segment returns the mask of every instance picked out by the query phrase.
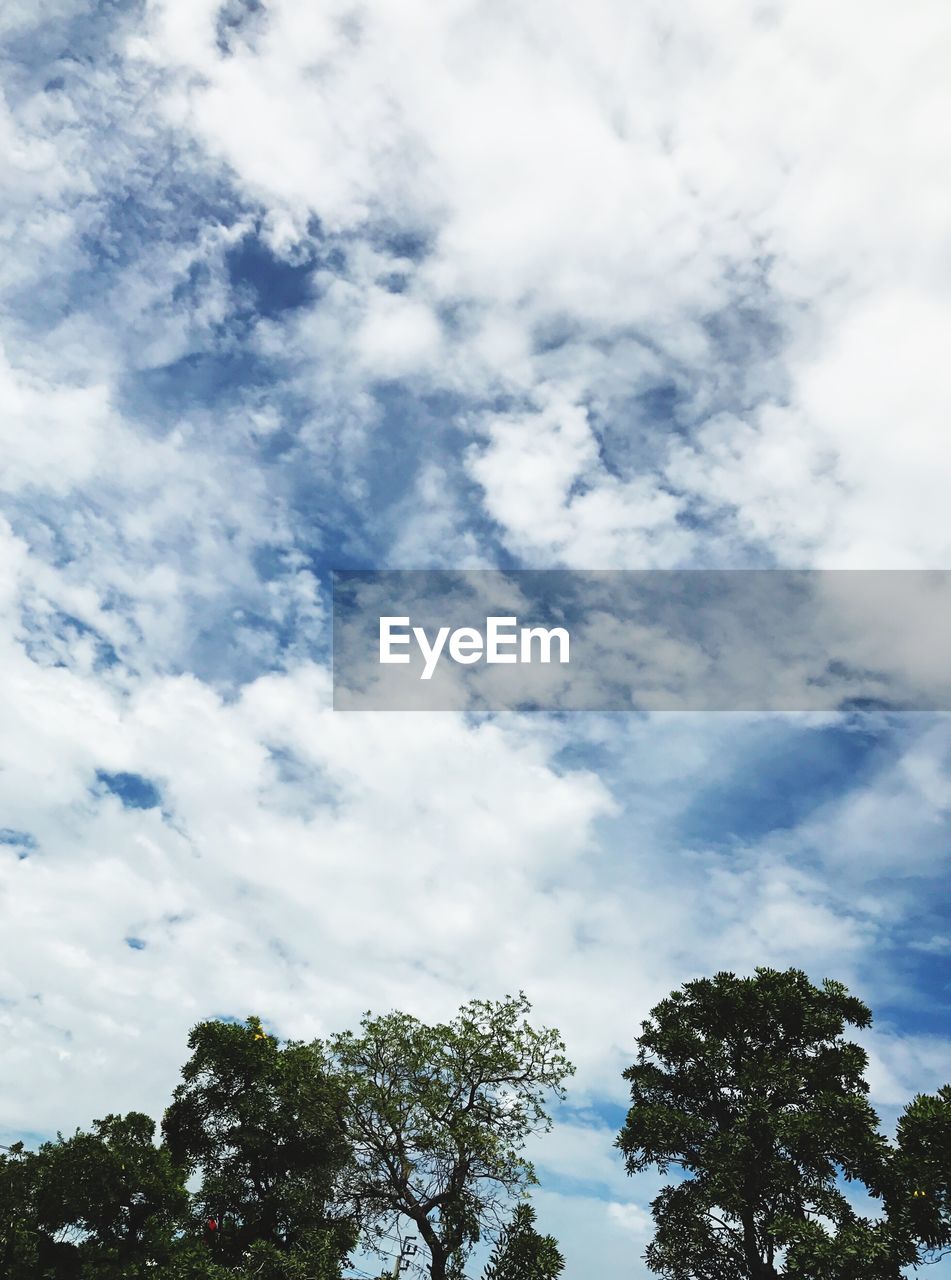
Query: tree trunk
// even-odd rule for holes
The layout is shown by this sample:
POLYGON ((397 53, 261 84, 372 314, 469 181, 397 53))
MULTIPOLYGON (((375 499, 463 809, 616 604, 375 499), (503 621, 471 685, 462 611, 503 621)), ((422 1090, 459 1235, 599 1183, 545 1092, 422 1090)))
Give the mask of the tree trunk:
POLYGON ((754 1215, 752 1209, 748 1208, 740 1215, 743 1227, 743 1244, 744 1256, 750 1280, 779 1280, 777 1273, 769 1261, 762 1258, 757 1240, 754 1215))
POLYGON ((449 1254, 425 1213, 411 1215, 430 1253, 430 1274, 431 1280, 447 1280, 447 1266, 449 1254))

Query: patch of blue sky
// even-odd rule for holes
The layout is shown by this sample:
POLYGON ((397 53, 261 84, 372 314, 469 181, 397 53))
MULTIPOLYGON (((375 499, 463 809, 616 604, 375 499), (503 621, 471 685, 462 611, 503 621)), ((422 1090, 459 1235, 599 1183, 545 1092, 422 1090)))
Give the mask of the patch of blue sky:
POLYGON ((379 413, 375 429, 367 435, 365 450, 360 460, 360 476, 366 504, 364 522, 368 514, 378 530, 381 515, 384 523, 387 513, 404 498, 412 494, 422 460, 435 461, 444 450, 439 446, 446 425, 461 408, 459 400, 444 396, 433 399, 419 394, 406 384, 395 381, 377 384, 373 389, 373 397, 379 413))
POLYGON ((864 784, 895 757, 900 746, 897 736, 846 722, 819 727, 803 727, 790 722, 767 719, 747 723, 741 744, 728 763, 728 771, 694 790, 678 824, 678 835, 686 846, 721 847, 757 840, 771 832, 794 829, 820 806, 864 784))
MULTIPOLYGON (((706 317, 702 325, 709 350, 703 362, 686 365, 676 353, 664 350, 651 335, 638 331, 617 331, 598 339, 567 318, 548 321, 536 335, 536 351, 556 364, 571 361, 570 348, 576 342, 590 361, 592 352, 600 350, 605 366, 597 395, 589 398, 585 406, 602 471, 622 483, 652 473, 656 489, 678 498, 682 504, 676 520, 682 528, 707 536, 696 539, 685 565, 701 568, 724 557, 712 549, 720 537, 729 548, 734 567, 765 568, 778 565, 775 549, 737 529, 729 511, 661 480, 672 446, 690 443, 698 429, 719 413, 743 414, 764 400, 781 402, 788 393, 787 377, 781 365, 782 329, 767 295, 756 305, 727 307, 706 317)), ((570 496, 580 496, 591 481, 583 477, 570 496)))
MULTIPOLYGON (((44 509, 38 494, 29 493, 24 496, 12 495, 5 504, 5 513, 18 537, 25 541, 33 553, 42 557, 45 562, 58 569, 64 567, 72 561, 74 553, 66 528, 62 522, 62 510, 51 507, 44 509)), ((63 614, 63 619, 70 619, 72 615, 63 614)))
POLYGON ((11 828, 0 828, 0 845, 16 847, 25 850, 34 850, 39 846, 36 838, 32 833, 11 828))
POLYGON ((259 578, 265 582, 277 580, 292 570, 293 566, 290 561, 292 554, 285 545, 274 543, 262 542, 252 549, 251 556, 251 562, 259 578))
POLYGON ((190 352, 167 364, 129 372, 119 385, 118 404, 120 408, 153 428, 168 430, 184 415, 197 409, 221 410, 244 402, 247 392, 257 387, 272 385, 276 379, 270 362, 237 344, 227 344, 218 349, 208 349, 190 352))
POLYGON ((120 772, 112 773, 97 769, 96 778, 101 787, 118 798, 126 809, 150 809, 161 806, 161 791, 156 783, 140 774, 129 772, 120 772))
MULTIPOLYGON (((222 585, 222 589, 189 601, 189 622, 177 647, 152 655, 157 668, 170 674, 192 673, 227 694, 264 673, 281 670, 290 656, 322 661, 329 656, 329 637, 313 625, 313 612, 308 598, 301 604, 293 591, 272 593, 270 589, 296 574, 308 558, 293 547, 266 543, 250 554, 258 579, 222 585)), ((87 665, 98 674, 119 668, 135 674, 142 659, 137 647, 142 639, 136 624, 134 602, 110 589, 104 589, 100 605, 107 614, 115 610, 128 637, 117 649, 100 631, 78 618, 55 609, 42 610, 28 606, 23 609, 23 644, 29 657, 42 666, 71 668, 87 665)), ((187 568, 193 555, 187 538, 179 545, 164 550, 187 568)), ((81 547, 63 558, 63 564, 82 563, 81 547)), ((24 529, 13 519, 15 530, 22 535, 24 529)), ((329 577, 325 605, 329 611, 329 577)))
POLYGON ((432 251, 434 243, 433 237, 425 228, 401 225, 388 221, 384 221, 369 230, 368 238, 375 248, 395 259, 404 259, 415 265, 421 264, 432 251))
POLYGON ((571 735, 554 752, 551 759, 551 765, 555 770, 567 773, 578 769, 582 769, 606 776, 614 763, 617 752, 616 735, 622 730, 629 718, 627 711, 614 714, 585 715, 573 712, 553 712, 553 720, 562 730, 569 729, 571 735))
POLYGON ((66 58, 89 64, 102 62, 116 33, 116 27, 126 18, 132 18, 145 12, 145 0, 100 0, 100 3, 71 6, 46 6, 44 12, 38 10, 35 22, 19 33, 15 31, 2 42, 3 53, 25 74, 32 72, 42 76, 44 67, 48 76, 50 62, 60 58, 66 58))
POLYGON ((613 1102, 607 1098, 593 1098, 580 1114, 579 1118, 583 1123, 607 1126, 608 1129, 619 1130, 627 1118, 627 1107, 620 1102, 613 1102))
POLYGON ((426 467, 439 467, 455 497, 456 534, 470 531, 490 561, 511 568, 492 521, 485 515, 473 484, 459 464, 460 449, 471 441, 458 424, 468 405, 451 394, 430 395, 397 381, 376 384, 372 389, 377 417, 363 439, 357 461, 340 455, 318 466, 308 465, 306 455, 298 454, 288 472, 288 499, 298 518, 299 545, 306 546, 309 532, 319 527, 320 537, 307 549, 312 569, 323 578, 330 569, 412 568, 428 566, 394 562, 394 549, 402 532, 421 513, 417 485, 426 467))
POLYGON ((704 378, 695 384, 693 413, 699 410, 705 418, 724 411, 742 413, 755 409, 766 398, 776 401, 784 400, 789 392, 789 375, 782 362, 787 336, 781 306, 765 285, 760 285, 753 295, 718 310, 704 319, 703 327, 711 345, 713 356, 711 362, 716 376, 704 378))
POLYGON ((203 625, 199 625, 189 643, 183 668, 227 694, 229 689, 233 691, 265 674, 283 669, 286 659, 292 651, 301 656, 302 648, 312 660, 324 660, 329 649, 329 639, 320 631, 312 635, 303 630, 292 613, 275 619, 245 608, 229 608, 214 612, 205 607, 201 611, 203 625))
POLYGON ((43 1143, 56 1136, 49 1132, 43 1132, 32 1130, 17 1130, 0 1128, 1 1146, 9 1146, 19 1142, 28 1150, 35 1150, 43 1143))
POLYGON ((241 305, 256 317, 271 317, 306 306, 315 300, 314 271, 321 262, 317 253, 307 253, 302 261, 289 261, 276 255, 258 233, 249 233, 226 251, 225 261, 229 282, 241 305))
MULTIPOLYGON (((21 612, 24 650, 33 661, 45 666, 71 667, 76 659, 78 646, 85 642, 91 643, 93 654, 92 668, 97 672, 110 669, 119 664, 120 659, 113 644, 95 628, 76 616, 57 609, 42 612, 27 605, 21 612)), ((22 531, 15 518, 11 523, 17 533, 22 531)), ((61 563, 68 563, 70 558, 65 554, 61 563)))
MULTIPOLYGON (((101 325, 119 345, 126 344, 125 365, 134 369, 142 359, 141 326, 159 322, 146 311, 129 330, 115 328, 115 292, 127 293, 130 279, 157 251, 198 246, 203 232, 212 227, 229 227, 250 213, 219 174, 199 171, 197 158, 183 156, 181 146, 164 134, 140 138, 119 132, 117 123, 103 119, 92 132, 102 138, 99 144, 129 157, 126 166, 108 166, 97 188, 73 207, 74 239, 60 248, 55 270, 31 274, 29 282, 9 294, 18 332, 40 334, 66 318, 101 325)), ((165 305, 181 316, 196 310, 219 264, 214 257, 193 262, 168 298, 151 299, 149 307, 165 305)), ((96 114, 96 84, 71 89, 72 107, 86 117, 96 114)))
MULTIPOLYGON (((300 815, 339 809, 343 801, 343 791, 340 785, 314 764, 285 746, 269 744, 268 749, 268 760, 276 786, 285 790, 289 807, 300 815)), ((276 799, 270 791, 268 797, 270 803, 275 803, 276 799)))
POLYGON ((690 388, 665 371, 660 377, 645 379, 642 385, 633 387, 600 403, 588 405, 588 418, 598 449, 599 460, 607 473, 622 480, 642 472, 646 467, 656 467, 662 463, 672 437, 688 437, 692 418, 689 409, 690 388))
MULTIPOLYGON (((180 167, 190 153, 166 135, 141 141, 143 169, 116 175, 116 183, 98 193, 99 219, 81 241, 90 258, 91 274, 82 280, 100 294, 109 291, 110 271, 136 263, 142 250, 160 244, 188 245, 194 243, 202 230, 209 226, 231 227, 249 213, 225 180, 214 173, 178 174, 175 159, 180 167)), ((200 275, 191 278, 195 287, 201 283, 200 275)), ((187 295, 178 292, 175 300, 183 301, 187 295)))
MULTIPOLYGON (((937 1257, 933 1260, 927 1260, 923 1265, 928 1268, 925 1273, 929 1280, 951 1280, 951 1256, 937 1257)), ((902 1273, 910 1280, 921 1280, 922 1272, 920 1268, 908 1268, 902 1273)))
MULTIPOLYGON (((541 1188, 545 1191, 564 1196, 586 1196, 607 1202, 616 1198, 616 1190, 604 1179, 571 1174, 545 1165, 544 1159, 541 1155, 536 1162, 536 1170, 541 1188)), ((615 1153, 618 1173, 623 1173, 623 1160, 619 1154, 615 1153)), ((637 1194, 636 1184, 632 1184, 632 1196, 637 1194)), ((610 1147, 610 1141, 606 1145, 610 1147)))
POLYGON ((876 1002, 874 1012, 877 1024, 895 1027, 908 1034, 946 1036, 951 1022, 951 897, 947 871, 930 876, 917 876, 912 884, 894 877, 883 878, 875 887, 876 896, 885 901, 905 901, 906 908, 899 926, 883 937, 874 957, 868 957, 868 964, 879 972, 883 997, 876 1002))
MULTIPOLYGON (((167 363, 150 365, 130 359, 117 391, 117 404, 127 415, 160 432, 186 414, 199 418, 231 408, 267 408, 278 414, 280 428, 261 437, 256 460, 265 465, 282 459, 292 450, 297 430, 313 413, 313 403, 295 384, 296 369, 290 357, 262 356, 256 346, 254 330, 260 319, 279 320, 302 308, 320 305, 314 270, 341 270, 344 263, 335 247, 324 245, 317 231, 299 247, 291 261, 274 254, 256 228, 205 259, 197 259, 174 285, 167 303, 174 315, 199 314, 205 293, 226 284, 225 313, 193 334, 188 349, 167 363)), ((196 241, 203 226, 253 218, 253 212, 235 200, 229 207, 224 196, 215 204, 195 203, 193 195, 176 224, 172 244, 179 235, 186 244, 196 241)), ((111 230, 120 240, 130 239, 123 252, 135 258, 136 240, 141 233, 144 243, 164 236, 164 228, 150 225, 148 208, 143 210, 144 226, 128 228, 125 214, 111 230)), ((111 274, 108 262, 98 278, 111 274)), ((215 439, 220 440, 220 427, 215 423, 215 439)))

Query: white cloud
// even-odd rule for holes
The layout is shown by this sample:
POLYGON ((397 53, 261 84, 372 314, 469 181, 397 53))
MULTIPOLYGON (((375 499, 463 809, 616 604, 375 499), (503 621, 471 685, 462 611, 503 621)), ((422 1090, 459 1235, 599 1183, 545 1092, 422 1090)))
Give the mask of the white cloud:
POLYGON ((647 1242, 653 1233, 653 1223, 650 1213, 638 1204, 632 1203, 611 1203, 608 1207, 609 1216, 637 1239, 647 1242))
POLYGON ((538 412, 509 418, 503 445, 498 420, 486 426, 493 444, 479 466, 487 507, 522 556, 576 564, 575 545, 603 564, 672 563, 698 554, 676 522, 685 501, 713 502, 740 539, 767 546, 787 562, 876 567, 940 563, 946 549, 939 506, 948 479, 940 462, 941 362, 949 322, 941 229, 947 218, 946 143, 937 122, 947 113, 947 84, 935 51, 950 36, 944 7, 928 3, 909 21, 884 5, 840 5, 833 22, 817 4, 767 8, 741 0, 712 12, 696 5, 672 17, 648 2, 634 8, 607 0, 579 15, 569 6, 444 5, 438 18, 412 2, 363 10, 274 5, 262 27, 222 58, 213 42, 213 5, 153 4, 151 33, 135 50, 183 75, 166 105, 280 218, 315 211, 329 228, 359 232, 382 219, 426 232, 433 248, 415 272, 413 308, 400 337, 372 319, 370 345, 405 372, 433 372, 433 335, 419 308, 465 304, 469 316, 457 357, 447 352, 443 366, 483 386, 501 383, 538 398, 538 412), (551 395, 579 350, 616 349, 572 391, 577 414, 617 378, 636 390, 642 376, 623 338, 633 331, 671 377, 688 367, 694 383, 691 445, 627 468, 619 479, 602 459, 579 461, 577 432, 546 434, 551 395), (712 344, 706 323, 733 308, 768 315, 789 337, 785 363, 726 418, 706 411, 727 366, 761 357, 712 344), (508 461, 528 466, 545 438, 547 467, 585 483, 586 495, 543 489, 559 536, 553 544, 525 539, 508 461), (529 366, 524 353, 541 327, 567 321, 576 338, 554 361, 540 352, 529 366))
MULTIPOLYGON (((34 832, 40 848, 24 861, 7 849, 3 863, 9 942, 18 967, 6 976, 14 991, 22 1052, 41 1053, 40 1044, 56 1036, 79 1066, 68 1093, 35 1090, 21 1080, 16 1121, 44 1129, 112 1105, 106 1058, 120 1068, 128 1035, 143 1035, 156 1017, 166 1030, 152 1079, 163 1067, 166 1092, 190 1022, 201 1013, 260 1011, 286 1033, 322 1033, 355 1019, 364 1007, 410 1006, 428 1016, 447 1015, 453 1001, 514 981, 511 967, 503 980, 492 954, 503 938, 517 937, 526 914, 539 909, 534 890, 538 878, 561 874, 586 848, 592 821, 607 803, 606 793, 591 775, 555 776, 539 743, 516 729, 506 733, 489 725, 472 732, 454 717, 335 717, 328 708, 326 676, 316 669, 257 681, 230 705, 193 679, 158 680, 121 699, 59 668, 25 678, 32 665, 22 659, 7 668, 19 701, 8 700, 2 798, 11 826, 34 832), (96 769, 146 773, 160 789, 169 819, 88 794, 96 769), (122 947, 126 932, 147 942, 144 952, 122 947), (293 759, 297 784, 281 775, 283 755, 293 759), (55 801, 42 799, 55 776, 55 801)), ((552 902, 547 928, 568 940, 571 928, 552 902)), ((147 1103, 158 1107, 162 1095, 154 1086, 147 1103)))
POLYGON ((486 424, 487 446, 470 451, 469 471, 485 491, 487 512, 505 530, 508 544, 528 561, 536 563, 559 563, 578 568, 655 567, 678 559, 690 540, 670 527, 682 505, 672 494, 659 492, 646 477, 625 482, 599 477, 598 446, 584 407, 556 393, 540 412, 499 418, 486 424))
MULTIPOLYGON (((852 982, 867 997, 906 995, 910 977, 882 971, 946 851, 947 761, 943 726, 909 729, 896 759, 784 831, 740 839, 721 813, 719 841, 683 834, 686 810, 757 767, 758 738, 740 717, 466 721, 455 716, 333 715, 326 671, 312 656, 327 634, 313 547, 371 532, 397 563, 487 564, 498 550, 527 564, 637 567, 771 557, 788 564, 941 565, 946 555, 947 256, 945 5, 820 4, 588 4, 310 5, 284 0, 218 50, 212 0, 151 0, 145 24, 131 17, 103 45, 103 66, 60 60, 64 88, 42 91, 45 75, 12 76, 0 116, 0 146, 10 181, 1 216, 3 486, 9 522, 0 528, 0 824, 36 837, 28 858, 0 844, 4 1128, 44 1132, 120 1108, 163 1105, 198 1017, 259 1011, 283 1034, 316 1035, 348 1025, 368 1006, 443 1018, 464 998, 526 987, 540 1020, 561 1026, 578 1069, 573 1103, 622 1103, 639 1020, 673 985, 712 968, 795 963, 852 982), (285 261, 305 261, 314 216, 339 256, 314 268, 315 302, 283 317, 251 316, 239 345, 225 254, 252 229, 285 261), (384 379, 439 402, 412 441, 406 486, 379 484, 399 467, 374 385, 384 379), (226 387, 150 406, 138 378, 177 361, 176 392, 192 357, 207 358, 226 387), (127 809, 95 783, 97 770, 146 775, 168 811, 127 809), (251 357, 267 362, 272 382, 243 390, 231 381, 251 357), (271 576, 256 567, 263 551, 281 562, 271 576)), ((603 1122, 581 1111, 536 1153, 552 1181, 577 1178, 584 1194, 541 1190, 542 1225, 564 1239, 572 1277, 637 1275, 653 1183, 623 1178, 603 1122)), ((891 1109, 940 1078, 946 1044, 890 1028, 870 1038, 874 1097, 891 1109)), ((19 38, 42 20, 45 48, 61 49, 59 19, 88 17, 86 5, 5 6, 0 31, 19 38)))
POLYGON ((538 1229, 553 1233, 558 1239, 567 1262, 566 1275, 584 1277, 618 1276, 646 1279, 650 1274, 641 1259, 649 1234, 646 1209, 639 1203, 625 1199, 606 1201, 587 1197, 552 1193, 543 1190, 532 1197, 538 1208, 538 1229))
POLYGON ((918 1093, 934 1092, 947 1082, 948 1043, 945 1038, 935 1035, 898 1035, 887 1029, 874 1028, 860 1038, 869 1055, 869 1068, 867 1074, 873 1103, 881 1108, 891 1119, 918 1093))
POLYGON ((393 378, 431 366, 438 359, 440 340, 439 326, 430 309, 420 302, 375 289, 367 299, 367 315, 356 337, 356 352, 372 375, 382 378, 393 378))

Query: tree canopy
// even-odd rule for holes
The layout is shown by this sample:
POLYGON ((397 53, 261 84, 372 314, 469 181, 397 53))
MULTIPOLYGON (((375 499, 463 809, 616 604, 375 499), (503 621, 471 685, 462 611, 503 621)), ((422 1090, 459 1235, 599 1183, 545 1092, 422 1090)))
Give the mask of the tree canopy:
MULTIPOLYGON (((539 1231, 527 1192, 537 1181, 526 1147, 531 1135, 550 1129, 549 1102, 563 1098, 572 1068, 557 1030, 530 1024, 530 1004, 523 994, 496 1001, 471 1000, 448 1022, 427 1023, 404 1012, 365 1016, 358 1030, 307 1043, 277 1040, 258 1019, 201 1021, 190 1032, 187 1058, 160 1127, 144 1112, 116 1113, 28 1150, 22 1142, 0 1149, 0 1278, 13 1280, 342 1280, 354 1273, 350 1254, 375 1247, 393 1275, 393 1239, 414 1232, 420 1248, 402 1262, 436 1280, 465 1280, 477 1244, 492 1249, 481 1280, 559 1280, 566 1266, 555 1238, 539 1231)), ((630 1174, 658 1170, 667 1183, 651 1203, 656 1231, 644 1255, 649 1269, 667 1280, 899 1280, 909 1268, 951 1252, 951 1084, 912 1099, 887 1139, 869 1102, 866 1053, 846 1032, 870 1026, 871 1011, 839 982, 815 984, 801 970, 762 969, 747 977, 724 973, 691 981, 657 1004, 641 1027, 636 1060, 625 1071, 632 1103, 617 1143, 630 1174)))
POLYGON ((536 1214, 532 1205, 523 1202, 517 1205, 511 1221, 503 1228, 483 1275, 483 1280, 558 1280, 564 1269, 564 1260, 552 1235, 542 1236, 535 1228, 536 1214))
POLYGON ((522 1151, 528 1135, 551 1126, 544 1104, 548 1096, 562 1098, 564 1082, 573 1070, 556 1030, 534 1028, 525 1020, 531 1006, 523 994, 498 1001, 470 1001, 451 1022, 429 1025, 401 1012, 363 1020, 360 1033, 343 1033, 330 1043, 331 1059, 347 1085, 349 1131, 358 1163, 353 1194, 381 1225, 401 1216, 413 1221, 429 1251, 431 1280, 457 1275, 470 1249, 487 1232, 501 1228, 506 1205, 537 1179, 522 1151))
POLYGON ((0 1274, 12 1280, 25 1280, 37 1274, 38 1261, 42 1244, 42 1234, 39 1224, 36 1200, 38 1160, 36 1154, 26 1150, 23 1142, 18 1142, 0 1153, 0 1274))
POLYGON ((196 1225, 216 1223, 211 1242, 217 1264, 228 1266, 246 1261, 249 1253, 262 1275, 292 1276, 291 1257, 314 1280, 332 1280, 357 1237, 356 1219, 338 1202, 338 1187, 351 1155, 343 1116, 345 1096, 341 1082, 330 1074, 320 1045, 291 1042, 284 1045, 265 1033, 259 1020, 251 1017, 244 1025, 215 1021, 199 1023, 188 1038, 192 1052, 161 1126, 168 1153, 190 1175, 201 1174, 200 1189, 192 1199, 192 1214, 196 1225))
POLYGON ((632 1105, 617 1141, 631 1175, 653 1166, 662 1174, 677 1173, 652 1203, 656 1231, 645 1255, 649 1269, 669 1280, 898 1280, 904 1267, 947 1242, 947 1201, 934 1188, 947 1185, 948 1147, 941 1148, 940 1128, 947 1120, 947 1101, 919 1099, 905 1114, 897 1147, 885 1140, 868 1098, 866 1051, 845 1037, 846 1027, 869 1027, 871 1011, 840 983, 828 980, 816 987, 802 971, 759 968, 751 978, 724 973, 690 982, 659 1003, 642 1025, 637 1059, 623 1074, 630 1085, 632 1105), (857 1212, 847 1184, 858 1183, 882 1203, 879 1217, 857 1212), (907 1180, 916 1163, 930 1199, 914 1209, 907 1180))
POLYGON ((94 1122, 91 1132, 76 1131, 72 1136, 44 1143, 34 1154, 17 1143, 0 1161, 0 1224, 2 1259, 0 1274, 13 1280, 41 1277, 95 1277, 99 1280, 134 1280, 172 1266, 183 1238, 189 1195, 168 1152, 154 1144, 155 1123, 148 1115, 132 1112, 122 1116, 113 1114, 94 1122))

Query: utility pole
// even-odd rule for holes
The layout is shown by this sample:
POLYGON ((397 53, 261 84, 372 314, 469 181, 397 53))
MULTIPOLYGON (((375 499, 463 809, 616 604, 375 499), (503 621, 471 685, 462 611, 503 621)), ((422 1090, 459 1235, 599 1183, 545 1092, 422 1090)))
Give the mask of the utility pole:
POLYGON ((407 1268, 404 1268, 403 1263, 418 1252, 418 1248, 415 1235, 406 1238, 401 1244, 400 1252, 395 1260, 393 1270, 391 1274, 394 1280, 398 1280, 400 1273, 407 1268))

